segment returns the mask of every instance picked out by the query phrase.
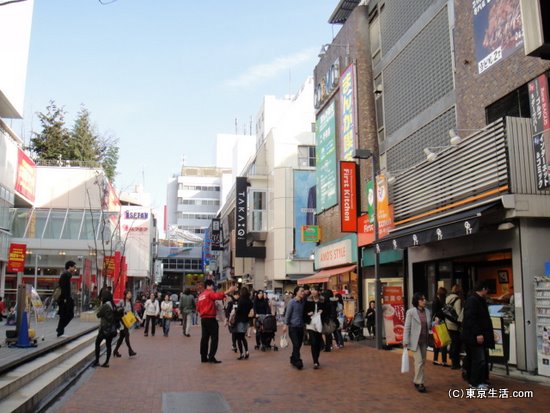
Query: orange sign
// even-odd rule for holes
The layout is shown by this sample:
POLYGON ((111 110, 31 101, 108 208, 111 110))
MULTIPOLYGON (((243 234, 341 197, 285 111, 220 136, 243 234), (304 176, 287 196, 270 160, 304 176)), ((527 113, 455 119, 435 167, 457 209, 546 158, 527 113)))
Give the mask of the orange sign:
POLYGON ((21 148, 18 148, 18 158, 17 173, 15 187, 15 191, 22 195, 30 201, 35 202, 35 193, 36 167, 34 162, 25 154, 21 148))
POLYGON ((358 246, 363 246, 368 245, 374 242, 374 224, 370 223, 369 216, 370 215, 366 214, 359 217, 357 221, 358 221, 357 228, 357 238, 358 246))
POLYGON ((26 253, 26 244, 10 244, 8 260, 7 272, 14 273, 24 272, 24 265, 26 253))
POLYGON ((376 177, 377 206, 378 239, 382 238, 388 235, 390 229, 394 228, 393 213, 392 209, 389 203, 387 182, 384 175, 380 175, 376 177))

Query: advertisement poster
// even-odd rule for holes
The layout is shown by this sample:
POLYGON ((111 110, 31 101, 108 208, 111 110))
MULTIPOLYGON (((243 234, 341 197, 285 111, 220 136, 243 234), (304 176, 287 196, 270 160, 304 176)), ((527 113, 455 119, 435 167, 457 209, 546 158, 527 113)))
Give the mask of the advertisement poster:
POLYGON ((537 188, 540 190, 550 187, 550 167, 549 163, 550 159, 550 130, 546 131, 547 132, 537 134, 533 136, 533 141, 535 161, 537 188))
POLYGON ((315 136, 316 144, 316 153, 317 195, 317 212, 321 212, 337 204, 337 195, 336 191, 337 185, 337 170, 335 128, 335 103, 333 101, 320 113, 316 120, 316 132, 315 136))
POLYGON ((353 63, 343 73, 340 79, 340 87, 341 117, 341 131, 342 153, 341 159, 345 161, 352 161, 353 157, 353 153, 356 146, 355 137, 355 122, 354 124, 355 114, 354 75, 355 73, 353 63))
POLYGON ((403 299, 403 292, 401 286, 383 286, 383 290, 382 294, 384 303, 382 307, 385 336, 387 345, 398 344, 402 343, 403 339, 404 329, 405 313, 403 299))
POLYGON ((502 319, 498 317, 491 317, 491 320, 493 328, 495 340, 495 349, 489 349, 489 353, 491 357, 504 357, 504 351, 503 330, 502 319))
POLYGON ((30 296, 30 301, 36 315, 36 321, 41 322, 45 321, 45 309, 42 301, 40 297, 35 288, 31 285, 27 284, 27 295, 30 296))
POLYGON ((26 254, 26 244, 10 244, 9 252, 8 255, 8 259, 7 272, 14 273, 24 272, 24 266, 26 254))
POLYGON ((18 158, 17 173, 15 187, 15 191, 22 195, 30 201, 35 202, 35 192, 36 170, 35 163, 25 154, 21 148, 18 148, 18 158))
MULTIPOLYGON (((294 170, 294 222, 295 234, 303 234, 302 231, 303 226, 316 226, 316 178, 315 171, 309 170, 294 170)), ((295 236, 295 243, 294 258, 309 259, 315 246, 305 240, 304 236, 295 236)))
POLYGON ((524 41, 521 15, 520 0, 472 0, 473 23, 476 57, 479 75, 523 46, 524 41))

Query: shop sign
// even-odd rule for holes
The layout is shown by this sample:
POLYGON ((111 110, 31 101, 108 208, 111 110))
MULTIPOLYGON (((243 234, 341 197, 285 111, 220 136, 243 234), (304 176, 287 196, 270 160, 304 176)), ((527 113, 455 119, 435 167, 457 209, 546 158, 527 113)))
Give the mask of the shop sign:
POLYGON ((357 166, 355 162, 345 162, 343 160, 340 164, 340 204, 341 226, 341 232, 357 232, 357 219, 356 174, 356 168, 357 166))
POLYGON ((301 236, 302 242, 319 242, 320 240, 320 227, 316 225, 303 225, 301 228, 301 236))
POLYGON ((402 286, 384 286, 382 292, 384 305, 382 307, 385 336, 387 345, 401 344, 403 340, 405 312, 404 307, 402 286))
POLYGON ((26 254, 26 244, 16 244, 12 243, 9 248, 8 259, 7 272, 14 273, 20 273, 24 272, 24 266, 26 254))
POLYGON ((534 135, 533 140, 535 161, 537 188, 540 190, 550 187, 550 167, 549 163, 550 157, 550 129, 548 131, 534 135))
POLYGON ((211 250, 214 251, 220 251, 224 249, 221 245, 221 230, 220 219, 215 218, 217 219, 212 219, 211 232, 211 250))
POLYGON ((22 195, 30 201, 34 203, 35 199, 36 166, 37 165, 25 154, 21 148, 18 148, 18 158, 17 173, 15 187, 15 191, 22 195))
POLYGON ((347 237, 329 244, 320 246, 316 249, 315 258, 315 268, 319 269, 337 266, 356 262, 357 258, 357 244, 355 235, 350 235, 347 237))
POLYGON ((318 239, 311 239, 318 236, 318 232, 315 228, 317 223, 316 210, 316 172, 311 170, 295 170, 294 173, 294 227, 297 234, 301 234, 301 237, 296 237, 294 245, 294 257, 300 259, 309 259, 312 249, 311 242, 318 242, 318 239))
POLYGON ((368 245, 374 242, 374 224, 371 223, 368 214, 360 216, 357 220, 358 221, 357 226, 358 246, 363 246, 368 245))
POLYGON ((355 125, 355 95, 354 91, 355 67, 352 63, 344 72, 340 79, 340 91, 341 113, 341 134, 342 150, 341 159, 345 161, 352 161, 353 157, 353 153, 356 146, 355 125))
POLYGON ((336 87, 338 83, 340 75, 340 62, 338 57, 315 87, 314 96, 314 105, 315 109, 319 109, 323 104, 331 93, 336 87))
POLYGON ((249 246, 247 241, 248 227, 247 223, 248 205, 248 181, 246 177, 236 177, 236 202, 235 206, 236 220, 236 247, 235 252, 237 257, 265 258, 265 247, 261 247, 249 246))
POLYGON ((528 87, 531 121, 532 126, 535 134, 550 129, 550 107, 548 85, 548 80, 546 74, 542 74, 535 79, 529 82, 528 87))
POLYGON ((317 199, 316 204, 317 212, 319 213, 337 204, 337 170, 336 147, 335 122, 335 104, 333 100, 316 119, 316 133, 315 137, 316 145, 316 178, 316 193, 317 199))

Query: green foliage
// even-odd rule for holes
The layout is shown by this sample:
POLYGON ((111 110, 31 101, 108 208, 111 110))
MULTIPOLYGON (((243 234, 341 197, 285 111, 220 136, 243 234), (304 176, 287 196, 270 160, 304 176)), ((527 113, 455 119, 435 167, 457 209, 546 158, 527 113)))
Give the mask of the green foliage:
POLYGON ((111 183, 113 183, 116 176, 116 169, 119 157, 118 140, 111 137, 106 138, 99 135, 92 123, 89 111, 82 105, 72 128, 68 129, 65 124, 65 117, 66 113, 63 107, 59 107, 51 100, 44 113, 37 113, 41 126, 41 132, 33 132, 33 138, 31 138, 30 149, 34 154, 37 161, 55 160, 83 162, 102 167, 111 183))

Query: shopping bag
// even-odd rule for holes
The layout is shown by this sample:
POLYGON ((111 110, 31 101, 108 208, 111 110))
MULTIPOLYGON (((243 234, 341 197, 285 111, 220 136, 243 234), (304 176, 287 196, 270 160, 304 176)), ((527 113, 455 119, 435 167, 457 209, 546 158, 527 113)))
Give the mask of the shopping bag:
POLYGON ((401 373, 405 373, 409 372, 409 360, 408 353, 407 349, 403 349, 401 364, 401 373))
POLYGON ((445 323, 441 323, 433 327, 433 336, 434 344, 436 348, 440 348, 448 346, 451 342, 451 340, 445 323))
POLYGON ((317 312, 312 315, 310 323, 306 325, 306 329, 322 333, 322 326, 321 313, 317 312))
POLYGON ((288 340, 286 334, 283 334, 280 339, 280 341, 279 345, 281 349, 288 347, 288 340))
POLYGON ((122 317, 122 321, 126 328, 130 329, 136 322, 137 321, 135 315, 134 316, 133 312, 129 311, 122 317))

